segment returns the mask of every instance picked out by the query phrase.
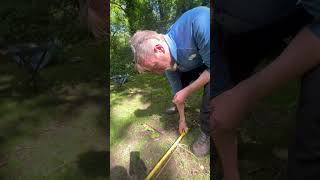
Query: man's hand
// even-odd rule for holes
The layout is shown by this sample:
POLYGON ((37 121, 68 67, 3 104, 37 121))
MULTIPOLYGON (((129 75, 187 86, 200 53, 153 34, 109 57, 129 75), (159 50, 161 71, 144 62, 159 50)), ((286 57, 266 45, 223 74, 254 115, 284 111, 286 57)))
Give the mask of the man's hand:
POLYGON ((176 104, 179 114, 179 132, 180 134, 184 131, 182 130, 186 130, 187 126, 185 120, 184 107, 184 103, 180 104, 176 104))
POLYGON ((209 83, 210 79, 210 74, 208 70, 204 70, 199 77, 199 78, 194 81, 186 87, 179 91, 179 93, 178 91, 174 97, 172 102, 176 104, 183 104, 188 96, 194 92, 208 83, 209 83))
POLYGON ((182 132, 187 130, 187 126, 185 120, 181 120, 180 118, 179 123, 179 131, 180 135, 182 132))
POLYGON ((181 90, 176 93, 172 101, 174 103, 177 105, 180 104, 184 104, 184 103, 186 99, 189 95, 189 93, 186 88, 185 88, 181 90))

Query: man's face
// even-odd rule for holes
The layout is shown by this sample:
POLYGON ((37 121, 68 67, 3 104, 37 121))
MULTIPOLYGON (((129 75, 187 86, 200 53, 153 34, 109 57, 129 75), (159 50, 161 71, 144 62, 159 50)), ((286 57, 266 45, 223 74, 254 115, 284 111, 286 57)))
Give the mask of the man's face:
POLYGON ((145 70, 156 74, 163 74, 168 67, 168 64, 164 58, 165 57, 151 57, 143 61, 143 63, 141 64, 145 70))
POLYGON ((170 66, 170 61, 171 61, 169 52, 165 50, 165 48, 160 44, 158 44, 153 47, 154 54, 148 57, 147 59, 143 60, 141 64, 140 65, 147 71, 158 74, 163 74, 167 68, 168 69, 170 66))

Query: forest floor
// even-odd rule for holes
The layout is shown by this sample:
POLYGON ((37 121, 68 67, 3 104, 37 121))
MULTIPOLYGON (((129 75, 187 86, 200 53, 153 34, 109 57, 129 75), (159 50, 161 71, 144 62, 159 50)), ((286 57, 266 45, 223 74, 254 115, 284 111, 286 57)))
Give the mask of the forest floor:
MULTIPOLYGON (((138 177, 138 179, 144 178, 151 170, 179 136, 177 131, 178 127, 178 114, 172 115, 167 115, 163 112, 171 103, 171 94, 169 86, 166 79, 162 76, 145 74, 141 75, 136 75, 129 77, 129 81, 120 87, 117 83, 111 83, 111 90, 110 100, 111 108, 111 144, 111 177, 115 179, 118 177, 125 177, 129 178, 138 177)), ((195 156, 191 151, 190 147, 199 134, 199 122, 198 118, 201 99, 201 92, 199 92, 188 98, 186 105, 186 120, 190 130, 171 156, 166 165, 157 176, 160 179, 210 179, 210 160, 209 155, 200 158, 195 156)))
MULTIPOLYGON (((106 169, 111 168, 111 178, 136 176, 143 177, 148 173, 177 138, 178 115, 169 116, 164 114, 164 109, 171 104, 171 97, 170 88, 165 77, 146 74, 140 75, 135 74, 130 76, 128 82, 121 86, 112 82, 110 88, 110 97, 107 92, 106 81, 107 64, 105 60, 105 45, 80 46, 71 48, 62 60, 42 70, 40 75, 44 80, 36 90, 26 84, 29 77, 25 71, 17 66, 9 57, 0 56, 0 179, 106 179, 106 169), (106 136, 106 130, 109 126, 107 119, 108 109, 106 100, 110 98, 110 140, 106 136), (106 159, 110 144, 111 159, 106 159)), ((293 82, 271 96, 259 102, 250 117, 244 122, 239 130, 239 151, 241 175, 244 180, 286 179, 286 152, 294 125, 296 103, 299 86, 298 82, 293 82)), ((199 122, 198 117, 201 100, 201 91, 188 98, 186 105, 187 124, 191 127, 190 131, 179 145, 168 163, 158 176, 159 179, 208 179, 211 174, 209 166, 210 162, 209 155, 201 158, 195 157, 191 152, 190 147, 199 134, 199 122)), ((218 165, 217 179, 222 176, 218 165)))
MULTIPOLYGON (((165 77, 147 74, 129 76, 128 82, 121 86, 115 83, 111 83, 110 92, 111 138, 110 136, 111 154, 111 177, 115 179, 119 177, 125 177, 128 179, 134 177, 142 178, 146 176, 170 147, 179 135, 177 134, 178 122, 178 115, 167 115, 163 112, 170 105, 171 99, 170 88, 165 77)), ((294 125, 296 102, 299 86, 298 82, 291 82, 289 85, 271 96, 259 102, 250 117, 244 122, 239 130, 239 153, 241 177, 246 180, 255 180, 286 179, 286 172, 287 148, 290 138, 290 134, 294 125)), ((210 172, 210 155, 200 158, 193 155, 190 148, 192 144, 199 134, 199 122, 198 117, 201 98, 201 91, 188 98, 186 104, 186 114, 187 124, 192 127, 190 131, 179 145, 166 165, 157 176, 160 179, 209 179, 210 175, 216 177, 216 179, 221 179, 221 171, 219 163, 216 161, 217 173, 210 172)))
POLYGON ((38 84, 36 89, 28 85, 29 74, 24 69, 19 67, 10 57, 0 56, 0 172, 0 179, 22 179, 26 180, 45 179, 59 180, 64 179, 106 179, 107 175, 106 170, 109 164, 108 156, 108 140, 106 136, 107 92, 106 81, 107 71, 105 44, 90 44, 88 45, 80 45, 69 48, 62 59, 40 71, 41 80, 38 84))

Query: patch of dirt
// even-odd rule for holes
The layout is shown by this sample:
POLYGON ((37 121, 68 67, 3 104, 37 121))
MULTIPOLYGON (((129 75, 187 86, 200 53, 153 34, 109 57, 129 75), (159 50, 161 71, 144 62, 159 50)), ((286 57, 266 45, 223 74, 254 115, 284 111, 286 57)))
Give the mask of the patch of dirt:
POLYGON ((7 165, 8 161, 6 156, 5 155, 0 153, 0 168, 1 168, 7 165))
MULTIPOLYGON (((111 163, 114 167, 119 166, 123 167, 128 170, 130 169, 130 164, 132 163, 129 157, 131 152, 139 152, 140 156, 141 162, 143 162, 148 172, 150 172, 157 163, 171 146, 174 142, 178 136, 175 131, 165 131, 158 125, 156 121, 149 121, 148 124, 149 128, 158 128, 162 132, 157 139, 153 139, 147 129, 143 128, 142 129, 143 125, 136 124, 135 127, 131 127, 128 131, 133 132, 139 135, 131 134, 122 141, 120 145, 112 150, 111 151, 112 161, 111 163), (136 127, 140 126, 140 128, 136 127)), ((170 159, 166 163, 166 165, 160 169, 161 173, 156 175, 160 179, 179 179, 180 177, 191 178, 209 179, 210 175, 210 165, 209 161, 195 157, 190 150, 188 145, 180 144, 175 150, 170 159)))

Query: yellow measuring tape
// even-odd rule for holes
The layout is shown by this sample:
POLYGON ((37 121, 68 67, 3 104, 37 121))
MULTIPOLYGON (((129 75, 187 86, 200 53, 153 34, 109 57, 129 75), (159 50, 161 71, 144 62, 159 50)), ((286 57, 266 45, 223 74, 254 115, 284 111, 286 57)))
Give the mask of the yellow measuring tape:
POLYGON ((170 148, 164 155, 152 170, 148 175, 145 180, 150 180, 153 176, 158 170, 169 156, 173 151, 182 139, 186 134, 188 132, 188 128, 185 132, 184 130, 179 137, 170 148))

